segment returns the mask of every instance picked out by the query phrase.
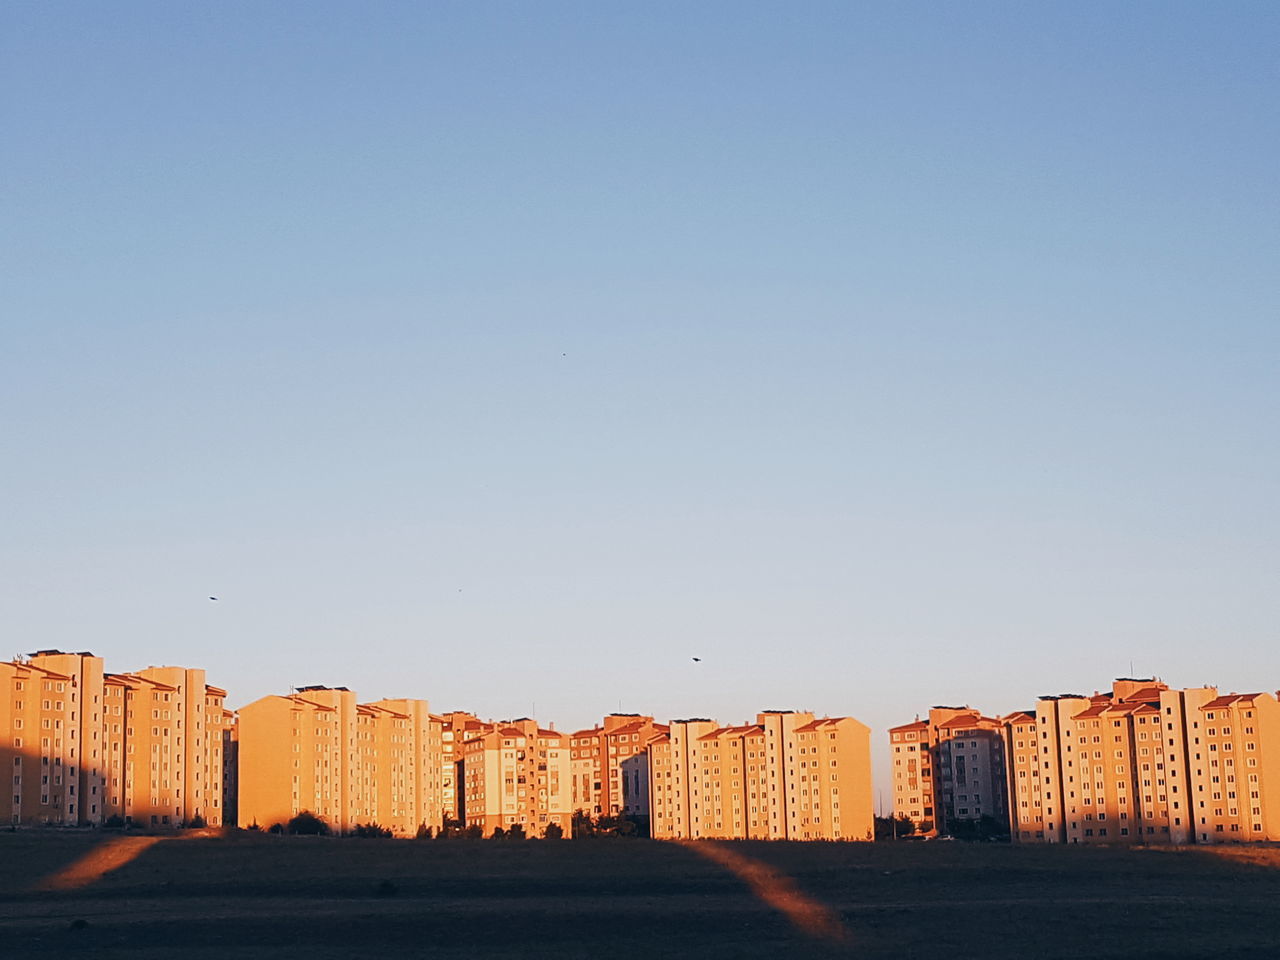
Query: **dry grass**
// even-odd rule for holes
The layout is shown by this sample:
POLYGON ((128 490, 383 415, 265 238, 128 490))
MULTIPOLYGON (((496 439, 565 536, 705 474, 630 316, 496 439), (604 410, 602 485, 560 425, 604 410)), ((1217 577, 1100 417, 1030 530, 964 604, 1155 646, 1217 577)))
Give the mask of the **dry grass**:
POLYGON ((0 957, 9 958, 80 956, 135 960, 377 957, 486 958, 784 958, 831 957, 1013 960, 1079 958, 1276 956, 1280 951, 1280 849, 1244 848, 1172 852, 909 843, 875 845, 735 843, 710 846, 629 841, 523 842, 344 840, 243 835, 104 848, 94 836, 31 832, 0 835, 0 957), (80 885, 44 890, 56 876, 79 878, 80 885))

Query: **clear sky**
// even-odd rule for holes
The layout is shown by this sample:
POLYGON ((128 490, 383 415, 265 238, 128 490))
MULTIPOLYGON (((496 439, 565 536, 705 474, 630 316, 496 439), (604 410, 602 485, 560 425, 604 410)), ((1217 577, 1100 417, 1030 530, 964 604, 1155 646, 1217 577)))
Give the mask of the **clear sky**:
POLYGON ((13 2, 0 10, 0 312, 0 657, 45 647, 94 650, 116 671, 167 662, 205 667, 235 705, 303 683, 347 684, 364 699, 410 695, 489 716, 531 714, 575 728, 616 710, 739 721, 769 707, 854 715, 882 731, 939 702, 1004 713, 1051 691, 1094 691, 1129 673, 1236 690, 1280 687, 1280 193, 1280 6, 1274 3, 253 3, 13 2))

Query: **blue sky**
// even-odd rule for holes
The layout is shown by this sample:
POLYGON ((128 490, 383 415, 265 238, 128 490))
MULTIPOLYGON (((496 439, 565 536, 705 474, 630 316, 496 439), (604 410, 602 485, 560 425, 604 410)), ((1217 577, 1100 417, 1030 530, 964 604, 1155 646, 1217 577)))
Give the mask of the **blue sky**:
POLYGON ((1273 4, 353 4, 9 3, 2 14, 3 319, 0 323, 0 612, 11 653, 47 647, 95 650, 116 670, 170 661, 206 667, 237 704, 302 683, 348 684, 365 697, 412 695, 498 717, 532 712, 569 728, 616 709, 737 721, 771 706, 854 714, 881 731, 941 701, 1005 712, 1062 689, 1091 691, 1128 672, 1232 689, 1280 687, 1277 405, 1280 212, 1277 196, 1280 10, 1273 4))

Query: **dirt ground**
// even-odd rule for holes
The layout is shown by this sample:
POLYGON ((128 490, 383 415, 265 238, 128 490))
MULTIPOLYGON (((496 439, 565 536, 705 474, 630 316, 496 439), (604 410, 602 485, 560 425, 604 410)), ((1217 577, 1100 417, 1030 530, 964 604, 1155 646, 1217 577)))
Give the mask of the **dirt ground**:
POLYGON ((0 834, 0 958, 107 957, 123 960, 310 958, 638 958, 984 958, 1180 958, 1280 956, 1280 849, 1166 850, 1014 847, 955 843, 839 844, 768 843, 680 844, 625 840, 558 842, 337 840, 253 835, 126 841, 92 834, 30 831, 0 834))

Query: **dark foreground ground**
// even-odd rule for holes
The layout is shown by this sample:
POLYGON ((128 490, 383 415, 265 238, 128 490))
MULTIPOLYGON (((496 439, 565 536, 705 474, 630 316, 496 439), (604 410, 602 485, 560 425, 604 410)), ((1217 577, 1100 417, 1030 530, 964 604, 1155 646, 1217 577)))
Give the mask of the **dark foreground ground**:
POLYGON ((953 843, 843 844, 731 843, 726 865, 684 845, 626 840, 543 842, 339 840, 248 835, 160 841, 113 871, 63 890, 36 889, 86 856, 106 858, 100 837, 49 832, 0 833, 0 958, 108 957, 132 960, 378 957, 471 958, 788 958, 827 957, 1021 960, 1131 958, 1280 957, 1280 850, 1179 851, 1012 847, 953 843), (836 925, 804 929, 805 916, 792 917, 768 902, 772 885, 836 925), (747 880, 734 873, 753 864, 747 880))

